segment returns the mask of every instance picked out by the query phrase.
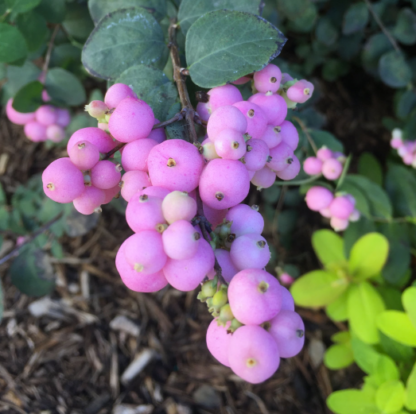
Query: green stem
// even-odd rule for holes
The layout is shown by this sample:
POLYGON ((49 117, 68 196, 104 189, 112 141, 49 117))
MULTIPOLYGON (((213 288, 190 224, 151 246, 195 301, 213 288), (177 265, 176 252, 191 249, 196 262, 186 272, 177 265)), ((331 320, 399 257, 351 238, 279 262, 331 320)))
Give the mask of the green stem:
POLYGON ((276 181, 274 184, 274 185, 279 186, 283 186, 300 185, 307 184, 318 180, 322 175, 320 174, 318 175, 316 175, 304 180, 294 181, 276 181))

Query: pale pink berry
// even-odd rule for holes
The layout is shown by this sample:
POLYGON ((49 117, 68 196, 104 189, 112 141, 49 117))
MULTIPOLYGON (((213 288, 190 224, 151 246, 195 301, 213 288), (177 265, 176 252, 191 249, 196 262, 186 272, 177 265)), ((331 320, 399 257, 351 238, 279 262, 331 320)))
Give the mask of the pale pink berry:
POLYGON ((208 91, 209 101, 207 107, 210 113, 212 113, 219 108, 225 106, 232 105, 237 102, 241 101, 243 99, 241 93, 238 88, 231 84, 228 84, 216 87, 215 87, 208 91))
POLYGON ((197 212, 197 205, 196 201, 185 192, 178 191, 174 191, 164 197, 162 204, 162 211, 165 218, 168 223, 171 224, 176 221, 182 220, 191 221, 195 216, 197 212))
POLYGON ((351 222, 355 222, 359 220, 361 215, 359 211, 355 209, 351 214, 349 217, 349 221, 351 222))
POLYGON ((249 233, 236 238, 232 243, 230 251, 230 256, 233 263, 239 270, 248 269, 261 269, 265 267, 269 261, 271 256, 269 247, 266 240, 259 234, 253 233, 249 233))
POLYGON ((233 333, 228 346, 228 360, 230 367, 234 373, 246 381, 255 384, 263 382, 268 379, 275 373, 279 366, 280 362, 279 352, 276 342, 271 335, 259 326, 242 326, 233 333))
POLYGON ((63 108, 56 108, 57 119, 56 120, 56 124, 64 128, 68 126, 69 125, 71 120, 69 111, 67 109, 63 108))
POLYGON ((42 100, 45 102, 47 102, 51 100, 51 98, 47 91, 45 90, 43 90, 41 96, 42 96, 42 100))
POLYGON ((322 170, 323 162, 319 159, 315 157, 311 156, 306 159, 303 164, 303 168, 306 174, 311 175, 316 175, 321 174, 322 170))
POLYGON ((89 170, 95 166, 100 159, 100 153, 98 149, 95 145, 88 141, 80 141, 74 145, 69 149, 68 154, 73 164, 82 171, 89 170))
POLYGON ((326 208, 319 210, 319 212, 323 217, 327 218, 331 218, 331 213, 329 207, 326 207, 326 208))
POLYGON ((254 185, 259 189, 268 188, 272 186, 276 180, 276 173, 269 168, 266 163, 266 166, 260 170, 255 172, 254 176, 252 177, 251 182, 254 185))
POLYGON ((222 223, 227 213, 228 209, 219 210, 210 207, 204 203, 203 204, 203 210, 205 218, 207 219, 210 224, 214 227, 222 223))
POLYGON ((332 217, 335 217, 339 219, 348 220, 349 216, 353 213, 354 209, 354 205, 348 197, 344 196, 336 196, 332 201, 329 207, 332 217))
POLYGON ((291 76, 287 73, 282 73, 282 75, 281 84, 284 85, 285 83, 293 80, 293 77, 291 76))
POLYGON ((60 126, 56 124, 55 124, 48 126, 46 129, 46 133, 47 139, 57 143, 62 141, 65 137, 65 130, 60 126))
POLYGON ((321 147, 317 152, 317 158, 324 162, 325 161, 331 158, 333 158, 333 153, 330 149, 326 147, 321 147))
POLYGON ((11 122, 15 124, 22 125, 26 124, 31 121, 35 121, 35 114, 34 112, 30 113, 21 113, 15 110, 12 106, 13 102, 13 101, 12 97, 7 101, 6 108, 6 114, 8 118, 11 122))
POLYGON ((297 130, 295 126, 289 121, 284 120, 279 126, 280 128, 280 134, 282 142, 283 142, 289 146, 293 151, 297 148, 299 141, 299 135, 297 130))
POLYGON ((103 190, 105 196, 104 200, 102 204, 106 204, 112 201, 114 197, 115 198, 118 198, 120 191, 120 187, 121 186, 117 185, 114 187, 109 189, 103 190))
POLYGON ((304 324, 300 316, 296 312, 288 310, 281 310, 273 319, 269 321, 270 325, 269 332, 276 342, 279 352, 281 358, 289 358, 295 356, 302 350, 305 339, 305 329, 304 324))
POLYGON ((278 91, 282 77, 281 69, 273 64, 269 64, 262 69, 261 71, 255 72, 253 76, 255 88, 260 92, 265 93, 269 91, 273 92, 273 93, 278 91))
POLYGON ((271 149, 270 150, 270 155, 271 159, 266 164, 270 169, 276 172, 278 171, 282 171, 290 165, 294 161, 294 156, 293 149, 284 142, 281 142, 279 145, 271 149))
POLYGON ((337 232, 346 230, 349 224, 349 220, 347 219, 341 219, 336 217, 332 217, 330 220, 330 224, 333 229, 337 232))
POLYGON ((230 209, 226 215, 226 219, 232 223, 230 228, 230 232, 236 235, 237 238, 245 234, 253 233, 262 234, 264 227, 264 220, 262 215, 256 209, 245 204, 239 204, 234 207, 230 209))
POLYGON ((110 109, 116 108, 121 101, 126 98, 133 98, 137 99, 137 95, 135 93, 129 86, 121 83, 116 83, 109 88, 106 93, 104 99, 106 106, 110 109))
POLYGON ((148 166, 147 162, 150 152, 158 143, 151 139, 141 139, 128 143, 123 149, 121 160, 121 164, 126 172, 133 170, 148 171, 148 166))
POLYGON ((250 81, 251 79, 251 78, 247 76, 243 76, 232 82, 232 84, 237 85, 245 84, 246 83, 250 81))
MULTIPOLYGON (((166 263, 163 270, 165 276, 169 283, 176 289, 183 291, 190 291, 197 288, 213 267, 215 262, 214 253, 209 243, 205 239, 200 239, 197 244, 197 249, 194 255, 187 259, 177 260, 169 258, 166 263)), ((162 234, 165 235, 169 228, 162 234)))
POLYGON ((260 139, 264 141, 267 145, 269 149, 271 149, 275 147, 281 143, 282 142, 282 138, 280 134, 281 129, 280 126, 276 126, 268 125, 265 132, 261 138, 260 139))
MULTIPOLYGON (((288 289, 283 286, 280 286, 280 290, 282 302, 281 309, 280 311, 286 310, 293 311, 295 310, 295 306, 293 297, 289 291, 288 289)), ((285 277, 286 281, 285 283, 282 279, 282 283, 289 285, 295 280, 289 275, 284 273, 281 276, 285 275, 290 277, 286 278, 285 277), (289 278, 291 278, 291 283, 286 283, 289 282, 289 278)))
POLYGON ((210 161, 217 158, 220 158, 216 151, 215 144, 209 140, 205 140, 202 144, 202 155, 205 160, 210 161))
POLYGON ((93 214, 95 210, 99 208, 101 204, 103 204, 105 200, 105 196, 104 191, 93 186, 86 186, 84 192, 79 197, 74 199, 73 202, 74 207, 78 212, 82 214, 87 215, 93 214))
POLYGON ((303 103, 307 101, 312 95, 314 90, 314 85, 306 80, 302 79, 303 80, 298 81, 292 86, 288 88, 287 93, 287 97, 292 101, 298 103, 303 103))
POLYGON ((280 285, 276 278, 264 270, 258 269, 244 269, 234 276, 229 285, 228 292, 228 297, 232 312, 236 319, 242 323, 248 325, 258 325, 271 319, 279 313, 282 303, 280 285))
POLYGON ((268 121, 267 117, 263 111, 259 106, 252 102, 246 101, 241 101, 232 105, 239 109, 245 117, 247 122, 247 126, 246 133, 253 138, 260 139, 265 132, 267 127, 268 121))
POLYGON ((342 164, 336 159, 334 157, 323 162, 322 171, 323 176, 327 179, 330 180, 334 180, 338 179, 341 175, 343 168, 342 164))
POLYGON ((154 197, 157 197, 163 200, 170 192, 171 191, 165 188, 156 186, 151 186, 151 185, 137 192, 137 194, 142 195, 146 195, 154 197))
POLYGON ((309 208, 314 211, 319 211, 329 207, 334 198, 334 197, 331 191, 324 187, 318 186, 314 186, 307 191, 305 200, 309 208))
POLYGON ((139 99, 129 97, 122 100, 117 106, 111 115, 108 123, 108 127, 111 134, 118 141, 127 143, 139 139, 146 138, 150 133, 154 124, 154 115, 150 106, 145 102, 139 99))
POLYGON ((108 160, 104 160, 97 162, 90 172, 91 181, 92 185, 98 188, 103 189, 107 189, 112 188, 118 184, 121 180, 121 169, 119 165, 116 165, 112 162, 108 160))
POLYGON ((46 127, 36 121, 30 121, 25 124, 24 128, 24 132, 27 138, 34 142, 38 142, 45 141, 47 138, 46 131, 46 127))
POLYGON ((89 103, 89 104, 85 106, 85 110, 91 117, 99 119, 104 117, 106 113, 109 109, 105 103, 99 100, 94 100, 89 103))
POLYGON ((198 247, 199 242, 201 239, 200 234, 196 232, 192 224, 184 220, 180 220, 171 224, 163 233, 162 237, 164 249, 168 257, 172 259, 179 260, 189 259, 195 255, 198 247))
POLYGON ((75 144, 81 141, 88 141, 95 145, 101 153, 106 153, 112 150, 117 144, 111 139, 110 135, 98 128, 94 127, 87 127, 78 130, 71 136, 68 142, 67 147, 67 152, 75 144))
POLYGON ((145 189, 146 188, 151 186, 151 183, 147 174, 143 171, 134 170, 126 173, 122 176, 122 180, 120 184, 121 188, 121 194, 124 199, 129 202, 135 194, 145 189))
MULTIPOLYGON (((163 128, 154 128, 156 129, 152 129, 152 130, 148 136, 148 138, 152 139, 154 141, 159 144, 166 140, 166 136, 165 129, 163 128)), ((160 122, 159 120, 155 118, 154 123, 154 125, 158 124, 160 122)))
POLYGON ((234 264, 231 259, 231 257, 229 251, 222 249, 216 249, 214 253, 219 265, 220 265, 222 273, 222 275, 227 282, 229 283, 231 280, 239 271, 234 264))
POLYGON ((247 122, 245 117, 237 107, 233 106, 226 106, 219 108, 213 112, 208 121, 207 128, 207 133, 211 141, 215 142, 216 135, 224 129, 233 129, 244 134, 247 129, 247 122))
POLYGON ((246 168, 240 161, 220 159, 216 159, 209 162, 204 169, 201 175, 199 185, 200 195, 203 202, 210 207, 216 209, 221 210, 232 207, 242 202, 249 192, 250 183, 248 173, 246 168))
POLYGON ((266 116, 269 125, 279 125, 283 123, 287 115, 288 109, 287 104, 283 97, 277 94, 273 94, 269 92, 265 93, 258 93, 253 95, 249 98, 249 102, 254 103, 260 107, 266 116))
POLYGON ((163 216, 161 206, 162 202, 161 198, 144 195, 135 194, 129 201, 126 210, 126 220, 130 228, 135 232, 139 232, 145 230, 156 230, 161 232, 166 228, 167 224, 163 216))
POLYGON ((215 151, 218 156, 224 159, 229 159, 236 160, 241 158, 245 155, 246 151, 246 144, 242 133, 232 129, 225 129, 219 132, 214 143, 215 151))
POLYGON ((284 180, 291 180, 293 179, 299 174, 301 167, 299 159, 294 155, 293 154, 292 161, 284 170, 276 172, 276 176, 281 179, 284 180))
POLYGON ((150 179, 153 185, 167 188, 173 191, 174 190, 190 192, 198 186, 201 174, 204 164, 203 158, 195 146, 183 140, 177 139, 170 139, 154 147, 150 152, 148 159, 148 166, 150 179))
POLYGON ((57 203, 67 203, 72 201, 83 193, 85 188, 84 183, 84 178, 82 172, 71 162, 69 158, 59 158, 51 163, 44 171, 42 175, 43 188, 46 195, 57 203))
POLYGON ((225 326, 219 325, 217 319, 211 320, 211 322, 207 330, 206 337, 206 341, 208 349, 213 357, 219 361, 222 365, 229 367, 228 358, 228 348, 232 335, 227 333, 227 330, 232 322, 228 321, 225 326))
POLYGON ((247 151, 244 156, 243 162, 247 169, 251 171, 257 171, 261 169, 265 166, 269 156, 269 149, 266 143, 261 139, 251 139, 246 142, 246 149, 247 151))
POLYGON ((57 112, 55 107, 48 105, 43 105, 37 109, 35 113, 36 119, 36 121, 45 126, 48 126, 56 123, 57 121, 57 112))

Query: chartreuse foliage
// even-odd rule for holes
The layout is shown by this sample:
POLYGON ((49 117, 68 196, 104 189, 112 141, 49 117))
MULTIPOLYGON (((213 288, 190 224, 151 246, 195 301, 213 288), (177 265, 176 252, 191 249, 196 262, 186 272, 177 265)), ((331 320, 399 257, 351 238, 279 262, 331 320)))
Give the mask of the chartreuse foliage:
POLYGON ((364 378, 364 384, 361 390, 352 389, 333 392, 327 400, 328 407, 335 413, 340 414, 372 413, 376 414, 405 413, 416 409, 416 366, 415 353, 412 348, 416 347, 416 287, 412 286, 407 288, 400 297, 400 291, 385 282, 381 275, 389 253, 389 243, 384 235, 373 232, 360 237, 352 246, 348 260, 345 255, 344 240, 338 235, 328 230, 321 230, 314 233, 312 240, 313 247, 325 270, 312 271, 296 280, 291 289, 296 305, 312 307, 325 307, 328 316, 335 321, 349 321, 349 331, 342 331, 332 336, 333 345, 325 352, 324 363, 330 369, 343 369, 354 362, 367 374, 364 378))

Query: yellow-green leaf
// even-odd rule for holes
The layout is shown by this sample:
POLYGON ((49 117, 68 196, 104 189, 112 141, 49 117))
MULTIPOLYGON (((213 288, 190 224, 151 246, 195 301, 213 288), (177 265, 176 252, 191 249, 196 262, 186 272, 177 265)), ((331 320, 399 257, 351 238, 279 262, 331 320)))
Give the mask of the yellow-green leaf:
POLYGON ((348 299, 348 289, 342 293, 338 298, 326 307, 326 312, 329 317, 333 320, 339 322, 348 320, 348 305, 347 307, 348 299))
POLYGON ((334 392, 328 397, 327 402, 328 407, 336 414, 367 414, 376 412, 377 408, 373 399, 368 393, 363 393, 362 391, 349 389, 351 390, 346 390, 338 391, 334 392))
POLYGON ((343 263, 347 260, 344 254, 344 242, 342 238, 334 232, 329 230, 320 230, 315 232, 312 237, 312 244, 316 254, 321 262, 326 266, 330 265, 334 263, 343 263))
POLYGON ((378 407, 383 413, 388 414, 396 413, 397 411, 401 410, 404 404, 405 391, 404 386, 402 382, 398 380, 394 380, 386 382, 380 386, 376 393, 376 403, 378 407))
POLYGON ((336 370, 344 368, 352 364, 354 360, 353 354, 350 346, 343 344, 336 344, 329 347, 325 354, 324 359, 324 363, 329 369, 336 370))
POLYGON ((411 373, 408 378, 406 386, 405 403, 406 408, 410 410, 416 410, 416 362, 411 372, 411 373))
POLYGON ((383 312, 379 315, 377 319, 377 323, 378 327, 383 333, 396 341, 406 345, 416 347, 416 329, 413 325, 409 317, 406 313, 398 311, 391 310, 383 312))
POLYGON ((416 287, 413 286, 408 288, 403 292, 402 299, 403 306, 407 313, 415 328, 416 328, 416 287))
POLYGON ((350 343, 351 341, 351 335, 349 331, 340 331, 331 336, 331 341, 335 343, 344 344, 350 343))

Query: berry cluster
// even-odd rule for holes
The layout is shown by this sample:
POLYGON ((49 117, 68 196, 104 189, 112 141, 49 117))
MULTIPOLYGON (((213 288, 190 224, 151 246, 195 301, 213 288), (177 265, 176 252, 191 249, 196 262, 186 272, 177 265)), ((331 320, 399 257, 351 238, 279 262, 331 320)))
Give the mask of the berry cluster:
POLYGON ((416 141, 403 140, 402 135, 402 130, 395 128, 392 132, 392 138, 390 142, 392 148, 396 149, 399 155, 402 159, 404 164, 409 165, 416 169, 416 141))
POLYGON ((330 226, 336 231, 344 231, 348 226, 350 221, 352 222, 357 221, 360 217, 359 211, 355 209, 355 199, 350 194, 338 193, 334 195, 331 191, 324 187, 318 186, 314 186, 307 191, 306 196, 306 202, 309 208, 314 211, 318 211, 323 216, 330 219, 330 226))
MULTIPOLYGON (((50 140, 56 143, 62 141, 65 137, 65 128, 70 124, 70 114, 68 110, 64 108, 59 108, 52 105, 41 105, 35 112, 27 113, 20 113, 13 108, 13 98, 10 98, 7 103, 6 108, 6 115, 11 122, 18 125, 24 125, 24 132, 27 138, 34 142, 38 142, 50 140)), ((51 100, 46 90, 43 90, 42 95, 42 99, 45 103, 51 100)))
POLYGON ((336 180, 341 176, 346 158, 341 152, 334 152, 329 149, 325 147, 323 147, 317 151, 316 157, 311 156, 307 158, 304 162, 303 167, 304 171, 309 175, 318 175, 322 174, 326 179, 331 180, 336 180))

